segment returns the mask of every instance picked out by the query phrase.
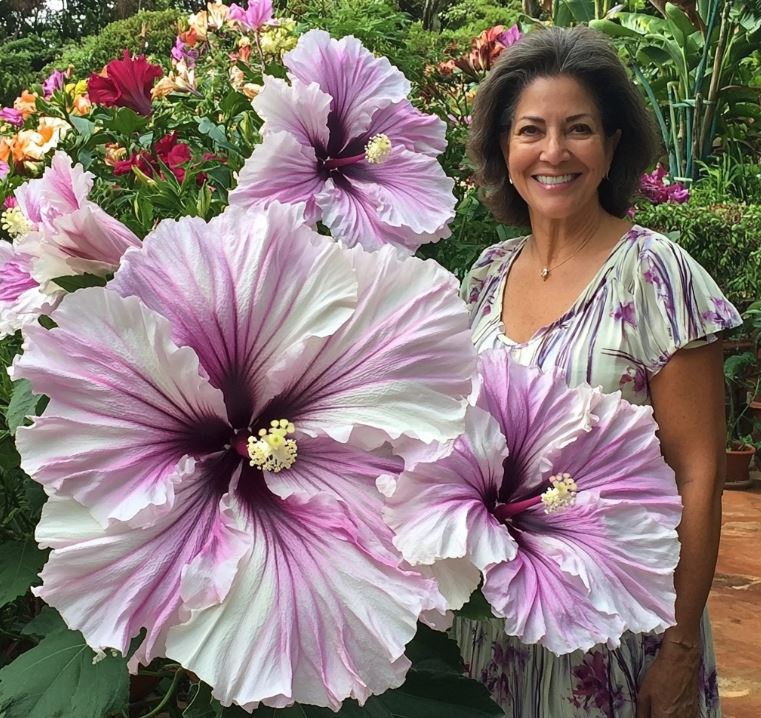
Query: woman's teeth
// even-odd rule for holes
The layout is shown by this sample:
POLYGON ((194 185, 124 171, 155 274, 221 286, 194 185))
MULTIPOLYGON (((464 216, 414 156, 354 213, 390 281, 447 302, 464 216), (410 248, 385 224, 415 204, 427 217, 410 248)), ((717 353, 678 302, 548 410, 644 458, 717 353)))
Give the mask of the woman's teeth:
POLYGON ((568 175, 556 176, 546 176, 540 175, 535 177, 537 181, 543 184, 551 185, 560 184, 564 183, 569 182, 577 176, 573 174, 566 174, 568 175))

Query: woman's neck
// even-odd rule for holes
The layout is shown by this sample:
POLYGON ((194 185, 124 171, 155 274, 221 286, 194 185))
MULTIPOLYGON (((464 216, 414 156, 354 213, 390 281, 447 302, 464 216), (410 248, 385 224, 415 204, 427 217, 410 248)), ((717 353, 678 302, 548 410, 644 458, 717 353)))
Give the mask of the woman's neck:
POLYGON ((604 234, 611 221, 619 221, 598 207, 598 211, 593 211, 567 219, 559 220, 531 216, 532 243, 531 251, 536 255, 536 259, 544 266, 549 266, 566 258, 570 252, 577 251, 580 247, 594 244, 595 235, 604 234))

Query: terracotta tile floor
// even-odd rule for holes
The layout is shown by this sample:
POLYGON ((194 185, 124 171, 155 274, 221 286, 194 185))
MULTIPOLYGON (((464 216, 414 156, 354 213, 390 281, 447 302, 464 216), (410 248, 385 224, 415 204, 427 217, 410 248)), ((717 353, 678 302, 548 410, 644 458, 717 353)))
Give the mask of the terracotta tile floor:
POLYGON ((724 718, 761 718, 761 474, 756 473, 753 489, 746 491, 725 491, 723 499, 723 530, 717 570, 709 601, 718 664, 719 686, 724 718))

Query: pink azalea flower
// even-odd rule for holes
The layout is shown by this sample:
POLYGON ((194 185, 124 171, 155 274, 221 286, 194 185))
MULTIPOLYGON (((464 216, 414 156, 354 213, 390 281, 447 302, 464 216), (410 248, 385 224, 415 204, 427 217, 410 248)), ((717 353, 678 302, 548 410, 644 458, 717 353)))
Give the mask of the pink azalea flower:
POLYGON ((8 163, 0 159, 0 180, 5 178, 10 172, 10 167, 8 163))
POLYGON ((685 203, 689 198, 689 190, 681 183, 668 180, 667 171, 662 165, 658 164, 656 168, 653 172, 643 174, 640 181, 640 193, 654 204, 659 204, 668 202, 685 203))
POLYGON ((17 127, 19 127, 24 124, 24 118, 22 112, 12 107, 4 107, 0 109, 0 122, 6 122, 17 127))
MULTIPOLYGON (((585 385, 570 390, 561 377, 512 362, 506 352, 498 350, 481 354, 482 383, 475 406, 466 419, 466 431, 442 459, 417 463, 402 474, 388 503, 386 519, 396 533, 395 544, 410 564, 434 564, 445 558, 469 563, 484 575, 482 591, 496 616, 505 617, 505 631, 527 643, 540 643, 558 655, 604 643, 615 648, 626 629, 638 632, 661 631, 674 623, 673 572, 680 552, 676 531, 681 506, 672 471, 662 459, 650 408, 635 406, 585 385)), ((457 608, 463 594, 475 588, 480 576, 450 569, 449 584, 459 586, 459 600, 450 597, 450 607, 457 608)))
POLYGON ((465 312, 452 277, 433 262, 398 258, 390 247, 373 254, 339 245, 305 225, 301 208, 275 204, 262 211, 231 208, 208 223, 196 218, 162 221, 140 249, 130 250, 108 287, 84 289, 66 296, 53 316, 57 329, 29 328, 27 347, 11 371, 51 398, 44 415, 16 435, 24 468, 50 495, 36 534, 40 543, 53 548, 36 593, 60 611, 69 626, 81 630, 91 646, 125 651, 142 626, 147 631, 134 663, 166 654, 212 685, 217 699, 252 710, 259 702, 280 708, 296 701, 337 709, 345 698, 365 699, 401 683, 410 662, 402 655, 423 609, 444 608, 434 582, 401 565, 383 521, 376 477, 401 470, 401 461, 385 450, 393 445, 444 440, 460 432, 475 362, 465 312))
POLYGON ((122 256, 129 247, 140 246, 140 241, 134 233, 87 198, 93 183, 93 174, 85 172, 81 164, 73 165, 70 156, 58 150, 41 178, 28 181, 14 191, 18 204, 30 227, 30 232, 18 240, 19 249, 33 257, 32 274, 47 290, 49 281, 58 277, 86 273, 104 275, 114 271, 118 266, 122 256))
POLYGON ((54 92, 63 88, 67 75, 65 72, 55 69, 43 83, 43 90, 44 98, 48 99, 52 96, 54 92))
POLYGON ((105 76, 92 73, 88 82, 88 95, 91 102, 107 106, 129 107, 138 113, 147 116, 152 112, 151 89, 156 79, 162 76, 163 72, 160 66, 150 64, 143 55, 131 59, 129 51, 125 50, 122 59, 114 59, 105 67, 105 76))
POLYGON ((376 58, 351 36, 335 41, 325 31, 312 30, 301 37, 296 48, 284 56, 291 83, 269 76, 252 104, 263 120, 262 141, 240 171, 238 187, 230 193, 230 203, 247 208, 272 202, 305 203, 309 222, 321 221, 339 241, 373 250, 390 243, 403 252, 412 253, 422 244, 449 236, 448 223, 454 215, 453 181, 445 175, 435 158, 445 147, 445 124, 438 118, 420 113, 406 99, 411 84, 384 58, 376 58))
POLYGON ((37 320, 40 315, 48 312, 56 305, 62 291, 58 291, 59 296, 51 296, 42 292, 39 285, 30 274, 32 257, 19 252, 8 242, 0 241, 0 340, 37 320))
POLYGON ((273 14, 273 7, 272 0, 249 0, 247 6, 246 10, 234 3, 230 5, 229 19, 239 22, 246 27, 255 31, 259 31, 261 27, 267 24, 272 20, 273 14))

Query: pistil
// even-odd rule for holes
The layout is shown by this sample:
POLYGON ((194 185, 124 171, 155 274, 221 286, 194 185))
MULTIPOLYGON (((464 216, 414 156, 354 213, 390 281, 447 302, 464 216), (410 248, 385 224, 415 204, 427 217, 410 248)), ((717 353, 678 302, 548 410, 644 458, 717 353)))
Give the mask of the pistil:
POLYGON ((496 506, 492 513, 500 522, 505 523, 514 516, 540 504, 544 504, 544 513, 549 514, 558 512, 575 504, 578 487, 568 472, 551 476, 549 480, 552 486, 539 495, 519 501, 503 503, 496 506))
POLYGON ((373 136, 366 145, 364 153, 342 158, 330 158, 324 161, 324 168, 331 170, 365 161, 371 164, 381 164, 387 159, 393 145, 387 135, 380 133, 373 136))

